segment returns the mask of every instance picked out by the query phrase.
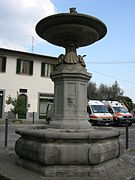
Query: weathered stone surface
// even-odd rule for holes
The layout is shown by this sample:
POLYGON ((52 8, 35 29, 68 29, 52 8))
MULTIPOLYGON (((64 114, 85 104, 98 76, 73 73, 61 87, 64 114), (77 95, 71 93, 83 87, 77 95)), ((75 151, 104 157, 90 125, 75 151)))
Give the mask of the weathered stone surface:
POLYGON ((77 48, 80 47, 89 45, 99 40, 105 36, 107 32, 107 29, 104 23, 98 19, 94 17, 84 14, 77 13, 73 13, 69 12, 71 13, 63 13, 57 14, 50 16, 47 17, 38 22, 36 26, 36 31, 38 35, 42 38, 55 45, 61 46, 62 47, 66 47, 69 43, 73 42, 76 46, 77 48))
POLYGON ((70 65, 68 64, 61 64, 56 67, 56 68, 51 77, 55 84, 54 91, 54 116, 53 120, 51 124, 55 125, 59 128, 80 129, 88 128, 91 126, 87 119, 87 83, 90 78, 91 78, 91 74, 87 72, 85 68, 79 64, 70 65))
POLYGON ((51 77, 54 82, 54 115, 52 123, 57 129, 53 129, 17 131, 17 133, 21 135, 21 138, 16 141, 15 150, 18 156, 23 159, 18 160, 17 164, 21 166, 39 173, 45 176, 97 176, 104 171, 109 169, 111 167, 117 167, 118 163, 118 158, 121 152, 121 147, 119 139, 119 133, 111 129, 107 130, 93 129, 87 119, 87 83, 92 76, 85 68, 85 64, 82 56, 78 56, 76 50, 79 47, 91 44, 104 37, 107 31, 106 26, 99 20, 93 17, 82 14, 78 14, 75 10, 75 8, 71 8, 70 13, 65 13, 49 16, 39 22, 36 27, 36 31, 40 37, 50 42, 59 46, 65 47, 66 53, 65 55, 60 55, 58 59, 58 64, 55 70, 52 74, 51 77))
POLYGON ((116 138, 115 140, 111 140, 107 141, 106 139, 106 141, 92 144, 89 149, 89 160, 90 164, 97 165, 95 164, 99 164, 106 161, 110 160, 119 156, 120 152, 120 143, 116 138))
POLYGON ((25 159, 19 159, 16 161, 16 165, 22 167, 27 168, 25 169, 31 170, 43 176, 48 177, 85 177, 91 177, 96 179, 100 177, 102 175, 103 178, 104 174, 107 174, 107 172, 111 171, 112 173, 120 167, 121 163, 119 159, 120 158, 118 158, 94 166, 92 165, 56 165, 44 166, 41 164, 31 161, 29 161, 25 159))
POLYGON ((0 150, 0 179, 2 180, 6 179, 11 180, 131 180, 135 179, 135 148, 133 147, 130 149, 126 150, 122 156, 116 160, 111 160, 96 166, 87 166, 83 165, 79 167, 76 165, 68 166, 68 167, 63 165, 63 167, 59 166, 42 166, 41 164, 26 160, 22 159, 18 159, 17 155, 14 153, 14 149, 8 147, 8 148, 1 147, 0 150), (16 167, 15 163, 16 159, 18 164, 16 167), (77 176, 74 176, 75 172, 77 176))
POLYGON ((19 130, 16 132, 22 136, 22 137, 18 139, 15 146, 15 150, 18 155, 22 158, 31 160, 42 164, 43 165, 80 165, 97 165, 109 160, 119 157, 121 150, 121 146, 120 142, 118 138, 120 134, 119 132, 111 129, 107 130, 103 129, 104 130, 98 129, 91 129, 91 131, 85 130, 72 130, 64 129, 66 130, 56 129, 48 129, 44 130, 34 130, 29 132, 28 130, 24 131, 23 130, 19 130))

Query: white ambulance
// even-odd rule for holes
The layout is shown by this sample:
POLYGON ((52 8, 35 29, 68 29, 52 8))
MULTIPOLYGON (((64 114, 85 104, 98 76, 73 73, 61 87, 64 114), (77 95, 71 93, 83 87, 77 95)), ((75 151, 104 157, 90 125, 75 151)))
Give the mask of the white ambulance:
POLYGON ((87 103, 87 110, 88 118, 89 122, 93 125, 104 125, 109 126, 113 125, 113 117, 109 112, 107 108, 101 101, 97 100, 89 100, 87 103))
POLYGON ((129 124, 127 125, 131 126, 133 121, 133 116, 132 114, 128 112, 128 110, 125 105, 117 101, 102 101, 107 107, 109 112, 113 115, 114 123, 114 125, 129 124))

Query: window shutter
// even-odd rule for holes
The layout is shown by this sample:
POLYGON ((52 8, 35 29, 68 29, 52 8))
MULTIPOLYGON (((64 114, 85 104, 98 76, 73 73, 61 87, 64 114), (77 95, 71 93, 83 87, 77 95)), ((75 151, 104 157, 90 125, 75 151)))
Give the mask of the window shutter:
POLYGON ((53 63, 52 67, 53 65, 52 72, 55 70, 55 65, 53 63))
POLYGON ((21 63, 21 59, 17 59, 16 72, 16 74, 20 74, 21 63))
POLYGON ((41 64, 41 77, 45 76, 45 63, 43 61, 41 64))
POLYGON ((6 70, 6 59, 8 58, 4 57, 2 59, 2 72, 5 72, 6 70))
POLYGON ((30 66, 29 71, 29 75, 33 75, 33 61, 30 61, 30 66))

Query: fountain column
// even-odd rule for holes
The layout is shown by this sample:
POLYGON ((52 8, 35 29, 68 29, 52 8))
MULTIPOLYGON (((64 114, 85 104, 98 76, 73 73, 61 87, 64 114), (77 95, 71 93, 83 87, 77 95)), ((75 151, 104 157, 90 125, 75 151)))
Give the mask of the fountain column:
POLYGON ((87 72, 85 67, 80 64, 82 63, 78 63, 74 60, 72 60, 74 55, 78 62, 80 60, 79 59, 76 54, 71 51, 63 57, 63 62, 62 62, 56 66, 55 70, 51 76, 51 77, 54 82, 54 117, 52 122, 51 120, 51 124, 55 125, 59 128, 80 129, 90 128, 90 123, 88 122, 87 115, 87 84, 90 78, 91 78, 91 74, 87 72), (66 58, 66 62, 64 62, 65 57, 66 58), (69 58, 69 60, 67 63, 67 58, 69 58))

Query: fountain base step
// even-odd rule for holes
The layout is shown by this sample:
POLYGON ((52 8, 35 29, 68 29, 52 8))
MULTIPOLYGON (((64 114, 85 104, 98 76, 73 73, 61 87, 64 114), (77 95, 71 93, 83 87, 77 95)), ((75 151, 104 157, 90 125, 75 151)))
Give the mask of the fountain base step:
POLYGON ((57 165, 47 166, 41 165, 41 164, 26 160, 22 159, 18 159, 16 162, 16 165, 24 168, 35 172, 40 175, 47 177, 96 177, 94 178, 105 175, 109 172, 113 172, 118 168, 120 167, 121 163, 119 159, 120 158, 118 158, 99 164, 101 165, 93 165, 95 166, 89 165, 57 165))

